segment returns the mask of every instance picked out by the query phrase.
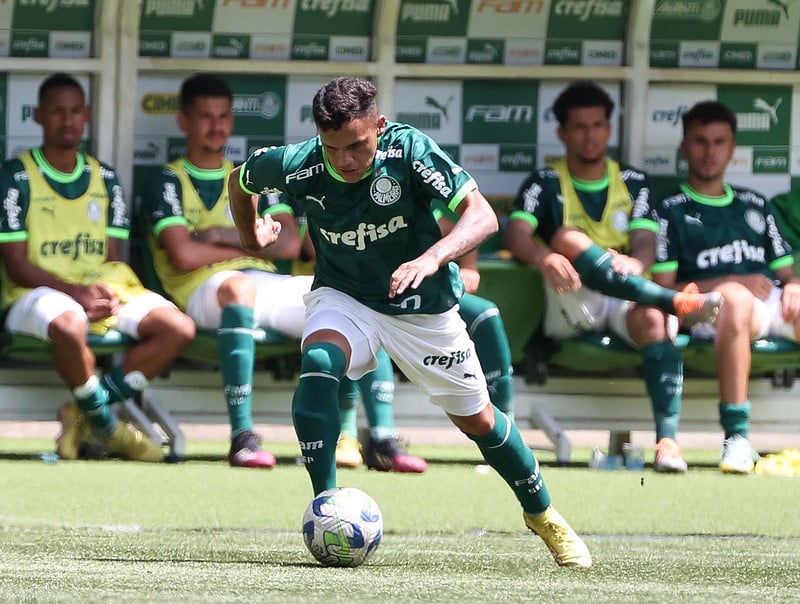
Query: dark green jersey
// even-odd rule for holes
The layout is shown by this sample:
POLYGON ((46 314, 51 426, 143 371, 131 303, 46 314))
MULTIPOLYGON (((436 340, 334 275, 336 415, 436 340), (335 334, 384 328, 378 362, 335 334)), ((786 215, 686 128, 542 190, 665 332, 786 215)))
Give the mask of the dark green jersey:
POLYGON ((700 195, 686 185, 682 185, 662 200, 658 207, 660 228, 654 273, 676 271, 678 283, 727 276, 759 273, 771 276, 771 269, 793 265, 791 248, 781 234, 765 199, 752 191, 725 185, 725 195, 713 198, 700 195))
MULTIPOLYGON (((597 223, 611 235, 615 232, 626 235, 630 230, 641 229, 657 231, 657 215, 651 204, 651 188, 646 174, 629 166, 619 165, 619 176, 627 190, 627 200, 615 200, 619 205, 619 209, 608 207, 609 189, 609 177, 593 183, 572 179, 571 181, 580 203, 588 219, 597 223)), ((511 218, 518 218, 530 223, 547 245, 557 230, 566 224, 564 213, 564 197, 558 172, 550 167, 534 172, 523 182, 512 209, 511 218)), ((617 248, 622 252, 629 253, 629 242, 617 248)), ((617 237, 618 240, 627 241, 627 237, 617 237)))
POLYGON ((328 286, 344 292, 377 311, 388 314, 439 313, 451 308, 464 292, 456 263, 444 266, 434 275, 424 280, 420 287, 394 299, 388 297, 390 275, 402 263, 418 257, 442 236, 434 217, 431 200, 440 199, 453 210, 469 192, 478 189, 474 179, 451 159, 431 138, 413 127, 389 122, 380 139, 372 169, 358 183, 347 183, 339 177, 328 163, 318 137, 298 144, 256 150, 243 165, 241 180, 243 186, 251 192, 283 192, 300 203, 307 217, 309 232, 317 253, 314 287, 328 286))

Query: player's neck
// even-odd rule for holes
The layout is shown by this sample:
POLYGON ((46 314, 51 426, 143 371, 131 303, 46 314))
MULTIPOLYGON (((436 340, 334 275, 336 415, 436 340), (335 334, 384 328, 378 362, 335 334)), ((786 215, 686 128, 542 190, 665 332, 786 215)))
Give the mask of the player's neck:
POLYGON ((224 158, 224 153, 211 153, 200 150, 194 151, 189 149, 184 157, 195 167, 206 170, 215 170, 220 168, 223 166, 224 158))
POLYGON ((724 179, 722 178, 709 180, 694 178, 690 175, 687 179, 687 184, 692 190, 701 195, 709 197, 718 197, 723 196, 726 192, 724 186, 724 179))
POLYGON ((77 157, 78 149, 66 149, 50 146, 44 144, 41 148, 42 155, 49 165, 56 170, 65 174, 70 174, 76 169, 78 162, 77 157))
POLYGON ((571 158, 567 157, 567 166, 571 176, 579 180, 588 181, 597 181, 605 178, 607 171, 607 162, 604 156, 602 161, 590 162, 584 162, 577 158, 571 158))

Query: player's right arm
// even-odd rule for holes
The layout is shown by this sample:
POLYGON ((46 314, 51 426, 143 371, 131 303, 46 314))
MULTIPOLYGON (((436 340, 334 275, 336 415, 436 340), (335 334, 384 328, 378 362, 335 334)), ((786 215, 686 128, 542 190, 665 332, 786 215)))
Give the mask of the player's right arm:
POLYGON ((580 277, 571 262, 564 256, 553 251, 536 235, 538 226, 546 208, 547 199, 543 199, 544 192, 538 172, 528 178, 522 185, 515 201, 503 239, 503 244, 519 262, 537 267, 545 280, 556 292, 563 293, 576 290, 581 286, 580 277))

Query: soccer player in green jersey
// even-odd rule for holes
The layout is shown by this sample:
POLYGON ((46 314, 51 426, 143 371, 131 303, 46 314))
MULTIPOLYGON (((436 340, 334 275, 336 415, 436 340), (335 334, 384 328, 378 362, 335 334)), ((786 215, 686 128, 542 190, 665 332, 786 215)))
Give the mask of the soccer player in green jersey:
POLYGON ((228 460, 233 467, 272 468, 276 462, 274 455, 262 448, 260 436, 255 432, 252 411, 252 390, 254 359, 253 327, 257 326, 276 330, 292 337, 299 337, 306 319, 302 297, 311 287, 311 277, 278 274, 272 260, 293 258, 299 254, 300 242, 293 211, 276 195, 265 195, 258 199, 260 213, 269 214, 282 228, 278 241, 258 254, 242 249, 229 210, 227 180, 234 166, 224 157, 225 147, 233 129, 233 94, 227 83, 216 75, 200 73, 187 78, 181 85, 178 124, 186 136, 186 153, 166 166, 151 182, 142 204, 142 211, 147 227, 147 241, 156 272, 166 292, 201 328, 215 330, 218 335, 218 352, 231 430, 231 442, 228 460))
POLYGON ((724 183, 725 171, 735 151, 736 116, 728 107, 718 101, 705 101, 697 104, 682 116, 683 136, 680 149, 688 164, 688 176, 685 182, 662 198, 658 208, 661 229, 653 273, 656 281, 668 287, 677 287, 694 281, 702 292, 720 292, 726 300, 714 325, 699 324, 692 333, 714 338, 719 394, 720 422, 724 430, 724 442, 719 467, 725 473, 748 474, 754 470, 754 453, 748 438, 750 407, 748 388, 751 363, 751 341, 760 337, 777 336, 798 340, 800 332, 800 280, 795 275, 791 248, 782 235, 765 198, 750 190, 724 183))
POLYGON ((657 223, 651 204, 648 180, 645 173, 607 158, 614 102, 602 88, 590 82, 575 82, 562 91, 552 106, 558 123, 557 134, 565 147, 565 156, 531 175, 521 186, 503 242, 519 261, 538 267, 546 284, 547 308, 544 320, 544 334, 559 340, 586 331, 611 330, 641 351, 643 375, 655 418, 656 436, 655 471, 684 473, 688 469, 676 440, 680 414, 683 373, 682 359, 673 342, 679 325, 673 314, 689 322, 700 316, 713 316, 720 302, 717 294, 707 296, 664 289, 643 277, 655 258, 657 223))
POLYGON ((121 261, 123 245, 129 234, 129 219, 122 191, 113 168, 78 150, 90 113, 79 81, 61 72, 46 78, 39 88, 35 120, 43 129, 43 145, 6 162, 0 172, 0 194, 4 199, 0 213, 0 251, 2 255, 2 309, 7 312, 5 327, 9 332, 25 334, 53 343, 56 370, 76 400, 61 407, 60 416, 64 427, 56 448, 61 458, 76 459, 81 445, 96 436, 109 450, 133 460, 160 461, 164 459, 162 448, 135 427, 118 421, 109 404, 135 396, 155 377, 167 369, 194 337, 195 324, 169 301, 143 287, 131 269, 121 261), (94 354, 86 342, 89 329, 102 333, 113 327, 137 340, 122 362, 98 379, 94 354))
POLYGON ((536 459, 509 418, 490 403, 486 383, 472 343, 456 306, 464 289, 455 260, 496 232, 499 224, 492 208, 480 192, 474 179, 424 134, 411 126, 390 122, 377 110, 375 85, 359 78, 341 77, 321 87, 314 96, 312 110, 318 136, 300 143, 255 151, 229 180, 231 205, 244 248, 260 249, 276 240, 281 228, 268 216, 259 218, 252 194, 280 191, 302 202, 317 256, 313 289, 306 297, 307 321, 302 340, 301 376, 292 401, 293 421, 314 494, 336 486, 335 446, 340 432, 337 395, 340 381, 346 375, 356 379, 374 367, 376 353, 383 347, 406 376, 446 412, 455 425, 476 443, 486 460, 508 483, 522 506, 526 525, 543 539, 560 566, 591 567, 591 556, 583 541, 553 507, 536 459), (461 216, 450 234, 443 237, 433 215, 431 199, 439 199, 461 216))

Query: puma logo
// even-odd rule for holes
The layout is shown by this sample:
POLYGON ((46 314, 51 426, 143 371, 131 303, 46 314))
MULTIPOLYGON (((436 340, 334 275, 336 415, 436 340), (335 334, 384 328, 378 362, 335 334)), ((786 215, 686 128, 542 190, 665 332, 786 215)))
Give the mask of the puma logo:
POLYGON ((306 199, 312 201, 313 201, 319 204, 322 210, 326 210, 324 203, 324 200, 326 196, 323 195, 322 197, 318 198, 314 196, 310 195, 306 195, 306 199))

